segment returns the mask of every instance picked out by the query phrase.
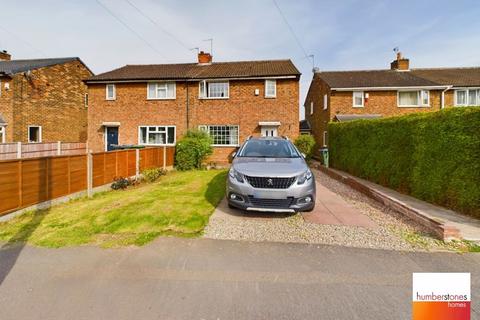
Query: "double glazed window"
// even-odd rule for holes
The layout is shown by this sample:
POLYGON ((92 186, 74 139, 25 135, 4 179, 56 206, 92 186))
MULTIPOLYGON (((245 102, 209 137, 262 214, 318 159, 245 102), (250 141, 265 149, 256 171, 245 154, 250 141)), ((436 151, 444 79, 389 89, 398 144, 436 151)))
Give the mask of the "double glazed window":
POLYGON ((161 82, 159 83, 148 83, 147 99, 175 99, 176 93, 176 87, 175 82, 161 82))
POLYGON ((399 91, 398 94, 398 106, 401 107, 428 107, 430 103, 429 98, 429 91, 425 90, 418 90, 414 91, 399 91))
POLYGON ((270 98, 275 98, 276 96, 276 80, 265 80, 265 97, 270 98))
POLYGON ((461 89, 459 90, 455 90, 455 105, 458 106, 475 106, 480 105, 480 89, 461 89))
POLYGON ((235 125, 203 125, 198 128, 209 133, 213 140, 213 145, 226 146, 239 146, 239 127, 235 125))
POLYGON ((115 84, 107 84, 106 87, 106 100, 115 100, 116 98, 116 89, 115 84))
POLYGON ((202 80, 204 81, 200 81, 199 88, 199 94, 200 98, 228 98, 229 96, 229 82, 227 81, 210 81, 202 80))
POLYGON ((37 143, 42 142, 42 135, 41 126, 29 126, 28 129, 28 142, 31 143, 37 143))
POLYGON ((362 91, 354 91, 353 94, 353 107, 364 107, 364 92, 362 91))
POLYGON ((0 126, 0 143, 5 143, 6 138, 5 137, 6 133, 5 128, 5 126, 0 126))
POLYGON ((175 144, 175 126, 140 126, 139 129, 139 144, 150 145, 166 145, 175 144))

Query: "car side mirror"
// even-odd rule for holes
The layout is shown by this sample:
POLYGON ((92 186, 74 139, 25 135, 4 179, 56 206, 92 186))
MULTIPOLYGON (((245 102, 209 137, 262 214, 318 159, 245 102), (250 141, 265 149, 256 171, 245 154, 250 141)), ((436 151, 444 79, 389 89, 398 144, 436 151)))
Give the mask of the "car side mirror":
POLYGON ((303 158, 306 158, 306 154, 302 153, 301 154, 303 158))
POLYGON ((232 154, 232 158, 236 158, 235 157, 237 154, 237 152, 233 152, 232 154))

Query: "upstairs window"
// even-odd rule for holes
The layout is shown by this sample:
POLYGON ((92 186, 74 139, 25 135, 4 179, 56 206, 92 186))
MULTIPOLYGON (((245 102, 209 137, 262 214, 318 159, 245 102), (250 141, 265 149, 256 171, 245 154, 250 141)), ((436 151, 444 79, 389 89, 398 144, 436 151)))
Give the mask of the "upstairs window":
POLYGON ((227 81, 207 81, 205 80, 200 82, 199 87, 199 97, 204 99, 209 98, 214 98, 218 99, 227 98, 229 97, 229 82, 227 81))
POLYGON ((480 105, 480 89, 461 89, 459 90, 455 90, 455 106, 476 106, 480 105))
POLYGON ((314 102, 312 102, 314 101, 310 102, 310 114, 311 116, 314 112, 314 102))
POLYGON ((42 142, 42 135, 41 126, 28 126, 28 142, 31 143, 38 143, 42 142))
POLYGON ((419 90, 415 91, 399 91, 398 94, 398 106, 401 107, 428 107, 430 103, 429 102, 429 91, 425 90, 419 90))
POLYGON ((115 84, 107 84, 106 87, 106 100, 116 100, 116 88, 115 84))
POLYGON ((265 97, 268 98, 275 98, 276 96, 276 80, 265 80, 265 97))
POLYGON ((323 110, 327 110, 328 108, 328 96, 326 93, 323 98, 324 98, 323 101, 323 110))
POLYGON ((175 126, 139 126, 139 144, 146 145, 170 145, 175 144, 175 126))
POLYGON ((147 95, 147 99, 151 100, 158 99, 175 99, 176 95, 176 87, 175 82, 162 82, 158 83, 148 83, 147 88, 148 86, 147 95))
POLYGON ((356 91, 358 92, 353 92, 353 107, 364 107, 364 92, 362 91, 356 91))

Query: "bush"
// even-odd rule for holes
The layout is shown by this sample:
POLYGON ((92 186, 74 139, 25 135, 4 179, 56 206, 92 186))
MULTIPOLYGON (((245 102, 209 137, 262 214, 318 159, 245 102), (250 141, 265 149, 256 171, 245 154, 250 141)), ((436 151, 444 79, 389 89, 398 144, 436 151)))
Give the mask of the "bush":
POLYGON ((111 185, 111 189, 116 190, 123 190, 127 188, 131 183, 129 179, 128 178, 120 177, 116 177, 115 176, 114 181, 111 185))
POLYGON ((436 112, 373 120, 361 120, 345 123, 329 123, 329 146, 331 166, 413 196, 420 199, 456 210, 480 218, 480 107, 471 108, 453 108, 436 112))
POLYGON ((161 168, 154 168, 150 169, 147 169, 142 171, 141 173, 145 181, 149 183, 156 181, 160 176, 166 175, 167 171, 165 169, 161 168))
POLYGON ((311 135, 300 135, 295 141, 294 143, 299 150, 304 154, 305 154, 307 159, 309 159, 313 156, 315 144, 316 144, 314 137, 311 135))
POLYGON ((175 163, 176 168, 181 171, 186 170, 199 169, 207 157, 213 153, 212 140, 208 133, 197 130, 190 130, 177 144, 176 148, 175 163))

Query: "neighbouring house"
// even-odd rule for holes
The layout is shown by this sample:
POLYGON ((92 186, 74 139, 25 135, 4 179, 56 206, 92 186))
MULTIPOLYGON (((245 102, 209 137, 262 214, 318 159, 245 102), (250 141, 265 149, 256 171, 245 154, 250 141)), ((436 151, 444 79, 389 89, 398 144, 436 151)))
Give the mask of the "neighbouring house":
POLYGON ((299 135, 299 115, 298 110, 300 73, 290 60, 247 61, 229 62, 212 62, 212 57, 209 53, 199 52, 198 63, 144 65, 129 65, 104 73, 86 79, 89 95, 88 121, 89 125, 88 144, 93 151, 111 150, 114 145, 136 144, 145 145, 175 145, 179 138, 189 129, 198 129, 207 131, 213 138, 214 153, 209 161, 220 163, 226 162, 230 154, 250 135, 274 136, 278 135, 287 136, 293 139, 299 135))
POLYGON ((304 104, 306 121, 310 124, 312 133, 315 137, 318 146, 328 146, 327 124, 331 121, 350 121, 358 119, 367 119, 396 116, 416 112, 437 111, 448 107, 473 106, 480 105, 480 67, 462 68, 450 68, 410 69, 409 60, 404 58, 398 52, 397 57, 391 64, 390 69, 380 70, 338 71, 315 71, 304 104))
POLYGON ((11 60, 11 56, 3 50, 0 54, 0 143, 15 142, 23 142, 27 143, 64 141, 65 142, 85 142, 87 138, 87 88, 82 80, 93 75, 86 65, 78 57, 22 60, 11 60))
POLYGON ((300 120, 299 125, 299 130, 301 135, 310 135, 311 133, 311 127, 308 121, 309 120, 303 119, 305 120, 300 120))

